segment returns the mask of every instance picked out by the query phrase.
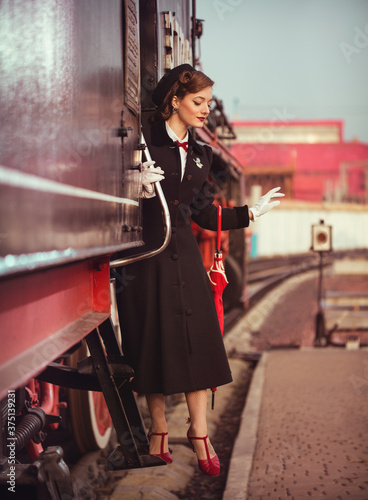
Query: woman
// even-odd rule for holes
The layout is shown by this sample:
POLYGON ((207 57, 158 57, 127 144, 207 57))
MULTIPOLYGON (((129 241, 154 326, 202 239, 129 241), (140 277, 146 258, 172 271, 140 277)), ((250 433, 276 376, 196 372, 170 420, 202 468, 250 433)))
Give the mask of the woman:
MULTIPOLYGON (((165 395, 185 392, 189 413, 190 426, 187 435, 197 455, 200 469, 208 475, 217 475, 220 471, 220 464, 207 435, 206 409, 208 388, 217 387, 232 381, 209 282, 190 223, 191 219, 204 228, 216 230, 217 213, 212 188, 207 179, 211 167, 212 151, 210 147, 199 145, 187 130, 191 127, 202 128, 208 114, 212 98, 212 80, 189 65, 185 64, 175 68, 160 80, 152 97, 158 108, 144 134, 150 153, 159 168, 146 161, 143 171, 143 239, 147 249, 160 247, 164 237, 162 215, 159 201, 154 192, 153 182, 159 179, 169 207, 172 226, 171 240, 165 251, 155 257, 129 266, 126 272, 129 279, 119 298, 119 312, 122 325, 123 352, 135 370, 132 389, 146 396, 152 422, 149 434, 151 454, 158 456, 170 463, 172 458, 168 448, 167 425, 165 417, 165 395)), ((265 196, 249 211, 247 206, 223 210, 222 225, 223 230, 242 228, 280 202, 269 200, 282 195, 277 188, 265 196)))

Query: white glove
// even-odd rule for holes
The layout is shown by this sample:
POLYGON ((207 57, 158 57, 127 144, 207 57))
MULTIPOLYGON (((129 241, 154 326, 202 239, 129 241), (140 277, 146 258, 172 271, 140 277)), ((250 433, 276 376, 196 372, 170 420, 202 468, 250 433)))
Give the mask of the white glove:
POLYGON ((271 189, 267 194, 263 195, 255 205, 255 206, 249 209, 252 212, 254 221, 262 215, 263 215, 276 206, 280 204, 279 200, 274 201, 270 203, 271 199, 285 196, 285 194, 276 192, 282 189, 279 187, 271 189))
POLYGON ((147 161, 142 164, 142 198, 151 198, 154 194, 154 183, 164 180, 164 171, 159 167, 153 167, 156 161, 147 161))

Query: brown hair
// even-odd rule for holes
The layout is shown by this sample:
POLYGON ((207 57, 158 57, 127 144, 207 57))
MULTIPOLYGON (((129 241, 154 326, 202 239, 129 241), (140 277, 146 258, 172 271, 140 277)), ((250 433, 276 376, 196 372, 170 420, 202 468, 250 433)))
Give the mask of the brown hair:
POLYGON ((149 122, 154 123, 163 120, 167 120, 173 112, 172 100, 175 95, 181 100, 188 94, 192 93, 196 93, 207 87, 212 87, 215 82, 202 72, 195 70, 194 72, 186 71, 180 74, 178 78, 168 92, 165 97, 162 103, 151 117, 149 122))

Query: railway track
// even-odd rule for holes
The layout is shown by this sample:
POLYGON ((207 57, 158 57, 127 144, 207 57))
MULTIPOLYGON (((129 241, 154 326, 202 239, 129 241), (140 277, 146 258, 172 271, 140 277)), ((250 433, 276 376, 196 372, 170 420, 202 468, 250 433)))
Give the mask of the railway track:
MULTIPOLYGON (((242 297, 242 303, 248 303, 248 308, 238 307, 226 312, 224 317, 225 327, 225 333, 243 314, 257 303, 266 293, 286 279, 298 274, 319 268, 320 260, 318 253, 306 253, 281 257, 282 256, 249 260, 247 266, 247 296, 242 297)), ((368 259, 368 249, 353 250, 330 252, 325 254, 323 260, 323 265, 326 269, 331 266, 335 260, 346 258, 363 258, 368 259)))

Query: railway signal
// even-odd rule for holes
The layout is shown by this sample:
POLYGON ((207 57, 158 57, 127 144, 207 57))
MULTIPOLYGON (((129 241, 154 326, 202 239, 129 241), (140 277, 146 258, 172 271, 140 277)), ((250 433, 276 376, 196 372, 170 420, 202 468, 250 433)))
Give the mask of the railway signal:
POLYGON ((325 225, 323 220, 321 218, 319 225, 312 225, 312 241, 311 250, 318 252, 320 257, 319 266, 318 295, 317 299, 318 303, 318 310, 316 316, 316 334, 314 342, 315 346, 326 346, 328 342, 328 339, 326 335, 325 322, 322 307, 322 294, 323 272, 323 256, 324 252, 332 251, 332 226, 325 225))
POLYGON ((320 224, 316 225, 312 225, 312 250, 320 252, 331 251, 332 249, 332 226, 326 225, 324 224, 324 220, 320 220, 320 224))

